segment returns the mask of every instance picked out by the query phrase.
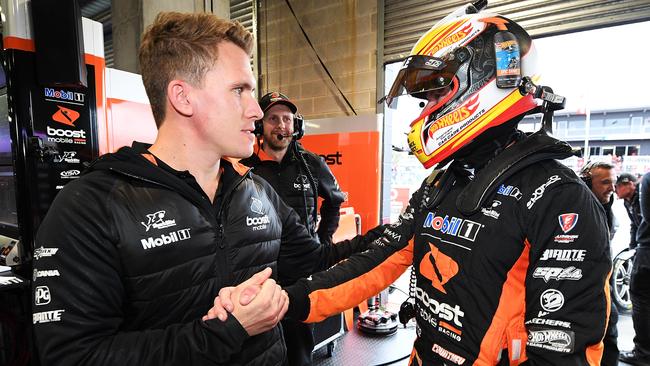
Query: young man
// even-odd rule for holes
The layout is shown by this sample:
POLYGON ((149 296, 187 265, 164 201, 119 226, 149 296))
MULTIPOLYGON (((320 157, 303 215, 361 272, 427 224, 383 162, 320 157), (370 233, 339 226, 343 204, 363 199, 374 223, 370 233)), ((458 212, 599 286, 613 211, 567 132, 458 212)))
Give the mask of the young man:
MULTIPOLYGON (((290 297, 289 316, 312 322, 349 307, 387 287, 412 264, 414 279, 409 302, 401 313, 404 320, 416 317, 417 333, 410 365, 599 365, 609 308, 607 281, 611 265, 604 211, 575 173, 555 160, 571 156, 571 147, 540 131, 529 136, 515 130, 518 122, 527 113, 544 112, 545 127, 551 124, 552 109, 562 105, 562 98, 532 83, 540 79, 531 38, 517 23, 496 14, 484 13, 468 4, 443 19, 418 41, 399 73, 387 98, 388 103, 408 95, 422 100, 423 110, 414 115, 408 145, 426 168, 436 164, 447 169, 434 171, 414 194, 398 222, 384 229, 389 234, 372 243, 367 251, 358 254, 332 268, 285 288, 290 297), (521 58, 516 69, 507 68, 512 57, 521 58)), ((225 316, 224 305, 242 300, 224 288, 210 313, 225 316)), ((236 290, 249 296, 253 290, 239 286, 236 290)))
POLYGON ((331 265, 364 246, 361 240, 323 247, 309 235, 298 217, 266 182, 232 159, 248 157, 253 153, 254 122, 263 116, 254 94, 255 80, 250 69, 250 55, 253 44, 252 35, 240 25, 208 14, 170 13, 161 13, 145 33, 139 50, 143 81, 159 131, 153 146, 137 143, 101 157, 81 177, 61 190, 39 229, 35 247, 35 272, 48 274, 35 276, 33 318, 36 343, 42 365, 283 365, 286 352, 278 324, 287 309, 287 298, 273 279, 289 283, 331 265), (236 306, 225 322, 201 319, 222 287, 245 283, 260 289, 258 297, 246 306, 236 306))
POLYGON ((630 219, 630 239, 629 248, 635 248, 637 243, 636 237, 638 228, 642 220, 641 211, 639 200, 639 191, 637 188, 637 179, 635 175, 628 173, 621 173, 617 179, 615 187, 615 191, 619 199, 623 199, 626 210, 630 219))
MULTIPOLYGON (((312 236, 325 245, 330 245, 340 217, 339 210, 344 197, 330 169, 319 156, 304 149, 298 141, 304 133, 302 119, 296 117, 297 107, 288 97, 278 92, 270 92, 263 96, 259 102, 264 114, 263 120, 256 122, 257 133, 263 140, 261 149, 250 157, 240 162, 245 165, 254 168, 254 172, 265 179, 278 193, 285 203, 296 211, 312 236), (318 196, 323 198, 320 210, 321 219, 317 231, 316 226, 318 196)), ((312 326, 290 319, 281 321, 287 349, 288 366, 307 366, 312 364, 312 353, 314 346, 312 326)))

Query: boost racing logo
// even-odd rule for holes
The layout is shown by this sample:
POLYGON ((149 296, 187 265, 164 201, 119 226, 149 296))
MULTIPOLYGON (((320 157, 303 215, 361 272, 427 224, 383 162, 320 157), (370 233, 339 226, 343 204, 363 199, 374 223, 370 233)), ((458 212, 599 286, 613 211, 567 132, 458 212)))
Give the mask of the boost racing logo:
POLYGON ((443 293, 447 293, 443 286, 458 273, 459 268, 457 263, 450 257, 439 251, 437 247, 430 243, 429 244, 431 251, 425 255, 420 263, 419 269, 421 274, 425 277, 431 280, 432 286, 443 293))
MULTIPOLYGON (((76 130, 71 130, 59 128, 54 128, 50 126, 46 126, 46 132, 48 136, 48 141, 57 143, 78 144, 85 145, 87 141, 86 137, 86 133, 84 129, 76 130)), ((57 105, 58 110, 51 116, 52 120, 60 124, 70 127, 75 127, 74 124, 78 119, 80 115, 77 111, 57 105)))
POLYGON ((251 228, 255 231, 268 229, 267 228, 270 221, 268 215, 264 213, 262 201, 255 197, 251 197, 251 201, 250 211, 260 216, 254 217, 246 216, 246 225, 251 228))

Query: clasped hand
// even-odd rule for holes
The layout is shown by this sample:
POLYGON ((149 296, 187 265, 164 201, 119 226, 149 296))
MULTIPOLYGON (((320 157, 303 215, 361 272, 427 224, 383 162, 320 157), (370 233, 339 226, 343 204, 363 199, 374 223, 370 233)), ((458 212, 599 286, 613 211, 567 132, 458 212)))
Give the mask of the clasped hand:
POLYGON ((215 299, 213 306, 201 320, 205 321, 217 318, 224 322, 227 318, 228 312, 232 314, 247 332, 251 336, 265 332, 276 326, 288 310, 289 300, 287 293, 270 277, 272 272, 271 268, 267 268, 254 275, 249 279, 234 287, 225 287, 220 290, 218 295, 215 299))

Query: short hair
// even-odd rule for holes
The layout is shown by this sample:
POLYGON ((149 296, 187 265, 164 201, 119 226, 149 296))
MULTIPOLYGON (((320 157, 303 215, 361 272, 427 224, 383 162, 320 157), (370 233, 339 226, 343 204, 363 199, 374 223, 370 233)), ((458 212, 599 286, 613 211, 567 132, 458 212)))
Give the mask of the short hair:
POLYGON ((205 75, 214 65, 218 57, 217 47, 221 42, 228 41, 233 43, 243 49, 250 57, 253 47, 253 35, 237 22, 222 19, 212 14, 198 13, 160 12, 152 24, 148 27, 143 36, 139 51, 140 68, 146 93, 149 98, 154 118, 159 128, 165 117, 166 90, 170 81, 176 78, 181 78, 196 86, 201 86, 205 75))
POLYGON ((614 165, 606 162, 599 161, 595 161, 593 162, 588 162, 583 168, 581 172, 581 176, 586 177, 591 176, 591 173, 593 169, 599 168, 603 169, 608 170, 614 169, 616 167, 614 165))

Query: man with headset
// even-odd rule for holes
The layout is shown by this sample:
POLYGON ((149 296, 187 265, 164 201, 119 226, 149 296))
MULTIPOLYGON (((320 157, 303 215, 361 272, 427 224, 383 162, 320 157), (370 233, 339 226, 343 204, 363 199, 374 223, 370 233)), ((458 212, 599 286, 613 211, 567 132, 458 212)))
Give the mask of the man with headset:
MULTIPOLYGON (((606 215, 610 241, 613 239, 616 229, 616 221, 612 209, 613 204, 616 178, 614 166, 610 163, 593 161, 595 162, 587 162, 581 171, 581 178, 590 189, 601 204, 604 210, 606 215)), ((605 336, 603 339, 604 348, 601 366, 618 365, 619 350, 617 344, 617 336, 618 310, 612 300, 610 316, 605 336)), ((613 283, 610 278, 610 285, 613 289, 613 283)))
MULTIPOLYGON (((297 106, 286 96, 278 92, 269 92, 258 101, 264 113, 263 119, 256 122, 255 134, 263 140, 261 148, 250 157, 241 161, 243 164, 254 168, 254 172, 268 181, 288 206, 292 207, 299 215, 313 237, 318 238, 323 245, 331 245, 332 236, 338 226, 340 205, 345 199, 334 176, 321 157, 304 149, 298 141, 304 134, 303 118, 297 114, 297 106), (321 219, 317 230, 317 197, 323 197, 320 213, 321 219)), ((311 355, 314 345, 314 341, 311 327, 303 323, 284 319, 282 322, 290 366, 312 365, 311 355)))

